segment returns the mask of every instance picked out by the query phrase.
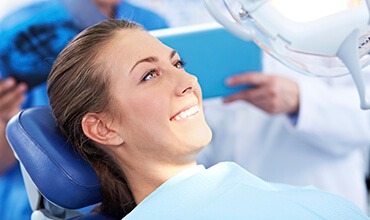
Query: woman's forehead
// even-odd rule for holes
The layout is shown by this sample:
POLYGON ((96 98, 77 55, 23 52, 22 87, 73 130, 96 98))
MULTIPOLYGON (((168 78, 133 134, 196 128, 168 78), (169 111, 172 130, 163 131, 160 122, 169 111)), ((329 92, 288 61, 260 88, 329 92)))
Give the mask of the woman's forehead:
POLYGON ((135 64, 138 61, 148 57, 168 57, 173 50, 148 33, 147 31, 138 29, 125 29, 117 32, 112 40, 107 44, 105 49, 101 50, 100 55, 103 60, 113 72, 118 71, 122 73, 129 71, 135 64))
POLYGON ((129 29, 125 30, 122 30, 118 32, 115 36, 114 40, 118 47, 126 48, 127 49, 135 49, 139 50, 150 49, 154 47, 164 47, 164 45, 157 39, 148 33, 147 31, 138 29, 129 29))
POLYGON ((134 62, 139 59, 145 58, 149 56, 161 56, 171 52, 173 50, 165 45, 146 31, 142 30, 134 29, 128 30, 122 30, 118 32, 115 36, 113 40, 108 47, 108 52, 114 57, 118 57, 124 59, 120 61, 134 62))

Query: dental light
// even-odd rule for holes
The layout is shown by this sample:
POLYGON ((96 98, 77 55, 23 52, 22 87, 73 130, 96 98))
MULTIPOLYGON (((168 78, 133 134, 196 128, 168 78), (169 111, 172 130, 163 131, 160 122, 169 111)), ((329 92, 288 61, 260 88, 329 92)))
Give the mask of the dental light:
POLYGON ((287 66, 297 71, 310 76, 327 77, 336 77, 351 74, 357 87, 362 109, 370 109, 370 96, 367 92, 361 72, 370 62, 370 27, 369 22, 370 0, 354 0, 350 3, 346 0, 344 4, 337 0, 331 1, 332 10, 320 15, 314 13, 319 10, 308 9, 303 3, 308 1, 311 5, 318 1, 317 9, 321 9, 326 0, 317 1, 313 0, 306 1, 296 0, 223 0, 224 4, 231 16, 227 16, 220 7, 220 0, 205 0, 206 5, 214 18, 232 33, 245 40, 252 40, 265 51, 287 66), (311 17, 304 17, 304 11, 297 11, 293 7, 284 11, 284 3, 287 5, 298 4, 302 5, 311 17), (296 15, 288 13, 295 11, 296 15))

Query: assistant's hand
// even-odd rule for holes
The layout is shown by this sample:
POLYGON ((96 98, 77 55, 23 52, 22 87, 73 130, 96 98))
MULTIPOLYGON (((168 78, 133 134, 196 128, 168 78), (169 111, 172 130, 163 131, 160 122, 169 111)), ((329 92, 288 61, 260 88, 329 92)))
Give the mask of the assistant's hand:
POLYGON ((245 85, 249 85, 253 86, 253 88, 245 90, 225 98, 224 101, 226 103, 232 102, 236 100, 244 100, 249 102, 253 104, 263 110, 267 112, 272 114, 291 113, 296 113, 299 108, 299 91, 298 84, 294 81, 284 77, 262 74, 264 73, 244 73, 246 74, 237 75, 232 77, 227 80, 226 84, 230 86, 245 85))
POLYGON ((0 81, 0 118, 1 122, 0 123, 7 123, 12 116, 19 112, 21 108, 21 104, 22 104, 25 98, 25 93, 27 89, 27 88, 26 84, 22 83, 18 84, 16 82, 13 78, 7 78, 7 79, 0 81))
POLYGON ((27 88, 25 84, 19 84, 17 85, 15 79, 9 78, 4 80, 0 81, 0 176, 6 172, 12 167, 13 167, 16 162, 14 155, 6 139, 5 132, 7 123, 11 117, 20 111, 22 102, 24 101, 25 95, 27 88))

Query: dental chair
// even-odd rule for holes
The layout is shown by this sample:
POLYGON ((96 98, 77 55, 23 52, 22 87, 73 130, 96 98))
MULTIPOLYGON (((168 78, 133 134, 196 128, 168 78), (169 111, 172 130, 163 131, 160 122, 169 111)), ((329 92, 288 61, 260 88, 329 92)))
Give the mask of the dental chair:
POLYGON ((33 211, 31 219, 35 220, 58 219, 111 219, 105 216, 97 214, 90 214, 83 216, 74 210, 99 203, 102 195, 100 184, 98 178, 93 170, 87 162, 73 150, 57 127, 50 108, 46 107, 36 107, 23 110, 9 121, 6 132, 8 140, 16 156, 20 163, 23 177, 25 183, 30 204, 33 211))
MULTIPOLYGON (((10 120, 7 127, 6 136, 20 164, 30 203, 33 211, 31 220, 62 219, 112 219, 99 214, 82 214, 75 210, 100 203, 102 195, 101 187, 95 172, 85 160, 73 150, 57 127, 53 116, 49 107, 43 106, 23 110, 10 120)), ((240 73, 246 71, 256 71, 261 70, 261 50, 251 42, 244 42, 231 35, 218 25, 204 25, 195 27, 176 28, 150 32, 166 44, 176 49, 183 58, 188 61, 187 70, 191 73, 196 74, 203 89, 204 98, 223 96, 235 92, 238 88, 230 89, 223 85, 226 77, 233 73, 240 73)))

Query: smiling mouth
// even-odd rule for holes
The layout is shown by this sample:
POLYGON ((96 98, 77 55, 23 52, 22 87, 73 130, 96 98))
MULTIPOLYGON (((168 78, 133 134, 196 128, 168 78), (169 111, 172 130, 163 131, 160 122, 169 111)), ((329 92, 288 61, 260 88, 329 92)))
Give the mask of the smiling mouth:
POLYGON ((200 110, 199 106, 198 105, 194 105, 196 106, 190 107, 190 108, 180 112, 171 118, 170 120, 178 121, 193 115, 197 114, 200 110))

